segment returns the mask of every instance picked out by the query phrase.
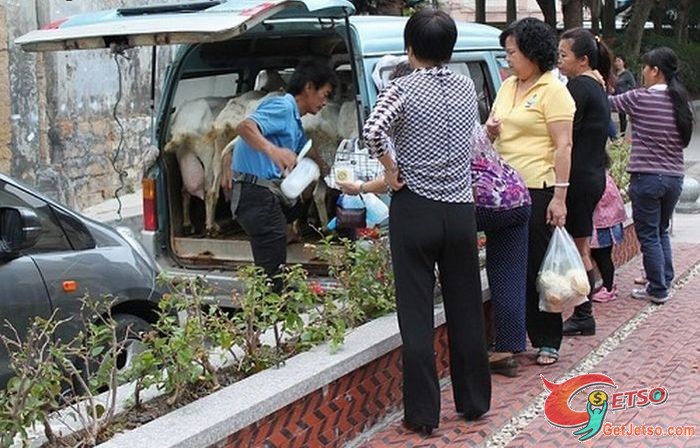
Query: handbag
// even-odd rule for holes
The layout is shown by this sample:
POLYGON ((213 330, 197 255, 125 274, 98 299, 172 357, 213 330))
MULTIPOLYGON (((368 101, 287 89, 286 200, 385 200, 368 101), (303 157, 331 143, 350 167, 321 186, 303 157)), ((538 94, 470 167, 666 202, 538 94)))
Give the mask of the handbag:
POLYGON ((341 195, 338 199, 336 209, 336 227, 342 229, 350 229, 366 227, 366 217, 367 211, 364 205, 364 200, 359 196, 352 197, 345 195, 341 195))
POLYGON ((483 208, 497 210, 510 210, 531 203, 529 192, 521 176, 500 156, 492 145, 482 128, 478 123, 474 125, 472 139, 472 148, 473 152, 472 163, 472 176, 475 205, 483 208))
POLYGON ((366 227, 366 208, 359 209, 351 208, 348 209, 338 206, 336 210, 337 228, 348 229, 366 227))

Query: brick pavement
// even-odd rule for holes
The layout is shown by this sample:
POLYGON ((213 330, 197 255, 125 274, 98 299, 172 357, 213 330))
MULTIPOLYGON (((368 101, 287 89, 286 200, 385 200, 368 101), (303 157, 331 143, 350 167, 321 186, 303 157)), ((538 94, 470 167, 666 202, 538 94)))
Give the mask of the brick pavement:
MULTIPOLYGON (((695 392, 700 379, 698 363, 700 356, 700 326, 694 322, 695 316, 700 316, 700 301, 694 300, 700 291, 700 275, 685 285, 671 301, 654 314, 596 367, 595 372, 607 373, 626 390, 658 381, 668 388, 670 397, 668 404, 636 410, 609 412, 611 422, 618 423, 632 419, 636 422, 653 424, 657 421, 678 424, 695 421, 698 425, 698 437, 682 441, 687 446, 700 446, 700 400, 695 392), (682 329, 674 332, 664 331, 669 328, 682 329)), ((595 336, 566 338, 562 346, 560 360, 553 366, 544 368, 535 364, 535 352, 531 350, 519 356, 521 375, 516 378, 508 378, 498 375, 493 376, 493 394, 491 411, 477 422, 465 422, 455 413, 450 385, 442 389, 442 410, 440 427, 429 437, 424 437, 403 429, 399 417, 374 430, 373 434, 352 444, 361 448, 399 447, 456 447, 483 446, 487 439, 528 406, 544 390, 538 374, 543 373, 552 381, 572 368, 614 332, 641 311, 648 304, 629 298, 634 277, 639 275, 640 257, 617 270, 617 280, 621 299, 607 304, 596 304, 597 331, 595 336)), ((539 415, 509 446, 553 446, 582 445, 568 430, 554 428, 539 415)), ((692 244, 674 245, 674 259, 678 277, 681 277, 700 261, 700 245, 692 244)), ((599 435, 593 439, 595 446, 618 446, 623 443, 633 446, 661 446, 653 440, 603 438, 599 435)), ((682 446, 664 439, 662 446, 682 446)))

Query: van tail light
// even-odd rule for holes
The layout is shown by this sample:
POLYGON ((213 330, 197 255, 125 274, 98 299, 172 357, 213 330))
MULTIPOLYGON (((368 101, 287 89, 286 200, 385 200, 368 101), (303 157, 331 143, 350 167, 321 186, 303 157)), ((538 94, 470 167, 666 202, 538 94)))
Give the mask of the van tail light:
POLYGON ((41 30, 50 30, 59 29, 62 24, 66 22, 69 18, 70 17, 66 17, 51 22, 41 27, 41 30))
POLYGON ((156 195, 156 183, 154 178, 143 179, 142 184, 143 208, 144 230, 151 231, 157 231, 157 218, 156 195))

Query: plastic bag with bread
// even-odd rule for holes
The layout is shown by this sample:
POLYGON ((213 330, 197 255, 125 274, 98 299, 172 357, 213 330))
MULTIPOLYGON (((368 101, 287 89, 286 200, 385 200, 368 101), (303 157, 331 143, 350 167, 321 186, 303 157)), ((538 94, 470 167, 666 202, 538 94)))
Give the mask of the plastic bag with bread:
POLYGON ((557 227, 554 231, 538 275, 537 288, 540 294, 539 301, 539 310, 547 312, 562 312, 565 308, 578 305, 585 302, 590 291, 590 287, 584 266, 573 239, 564 228, 557 227))

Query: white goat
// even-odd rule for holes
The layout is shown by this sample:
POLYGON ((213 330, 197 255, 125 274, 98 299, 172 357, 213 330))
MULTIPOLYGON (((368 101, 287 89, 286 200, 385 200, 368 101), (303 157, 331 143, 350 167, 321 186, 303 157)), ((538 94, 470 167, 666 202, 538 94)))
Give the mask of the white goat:
MULTIPOLYGON (((171 138, 165 147, 165 151, 175 152, 180 170, 183 185, 182 194, 183 218, 183 227, 186 234, 192 229, 190 213, 191 195, 204 200, 206 195, 211 189, 212 172, 216 161, 214 144, 207 135, 214 123, 214 119, 225 103, 226 99, 211 97, 187 101, 177 107, 171 118, 170 134, 171 138)), ((213 231, 213 209, 210 217, 207 212, 206 221, 207 232, 213 231)))
POLYGON ((232 98, 203 98, 186 102, 177 108, 171 119, 171 139, 164 150, 175 151, 181 171, 183 186, 183 226, 187 233, 192 227, 189 209, 191 196, 197 196, 205 201, 205 231, 207 236, 215 236, 220 229, 215 221, 215 213, 220 191, 220 182, 222 171, 222 163, 223 151, 236 136, 235 129, 240 122, 256 109, 260 101, 268 95, 280 95, 278 91, 283 85, 283 81, 277 72, 272 70, 263 70, 259 74, 255 84, 264 90, 277 91, 266 95, 264 91, 251 91, 232 98))
MULTIPOLYGON (((358 135, 355 105, 354 101, 347 101, 340 104, 333 102, 328 102, 325 107, 315 115, 308 114, 302 117, 302 124, 308 138, 312 139, 315 150, 328 167, 333 166, 338 145, 342 139, 354 138, 358 135)), ((313 190, 313 200, 317 211, 321 226, 325 227, 328 222, 328 216, 326 205, 327 186, 322 175, 313 190)))

